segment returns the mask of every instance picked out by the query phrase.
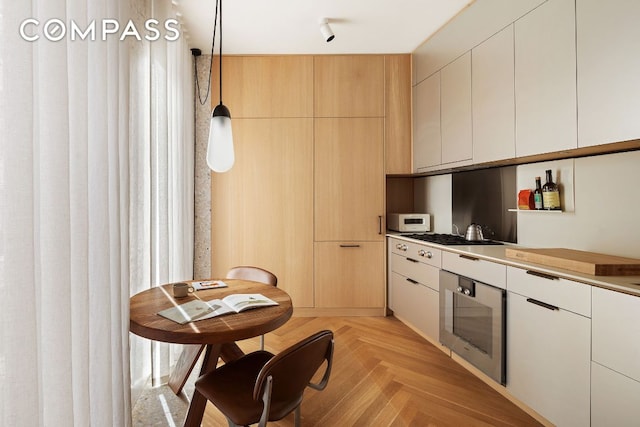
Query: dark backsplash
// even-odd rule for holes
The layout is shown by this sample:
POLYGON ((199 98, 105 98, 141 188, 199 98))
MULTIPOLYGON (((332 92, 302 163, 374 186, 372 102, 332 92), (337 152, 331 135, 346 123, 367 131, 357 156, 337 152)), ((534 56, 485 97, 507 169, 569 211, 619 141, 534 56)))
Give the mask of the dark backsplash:
POLYGON ((484 237, 488 239, 517 243, 517 224, 516 213, 507 210, 517 208, 516 171, 516 165, 503 167, 452 173, 452 219, 461 234, 465 233, 467 226, 473 223, 480 224, 483 229, 484 237))

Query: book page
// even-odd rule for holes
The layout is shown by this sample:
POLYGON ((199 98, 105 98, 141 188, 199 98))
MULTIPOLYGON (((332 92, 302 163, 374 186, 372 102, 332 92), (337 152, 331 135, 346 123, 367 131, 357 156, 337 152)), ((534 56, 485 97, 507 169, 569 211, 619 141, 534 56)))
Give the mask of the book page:
POLYGON ((176 322, 180 324, 184 324, 191 321, 200 320, 208 317, 214 310, 207 302, 199 300, 195 300, 158 312, 159 315, 176 322))
POLYGON ((223 298, 223 301, 235 311, 239 312, 250 309, 278 305, 278 303, 260 294, 234 294, 223 298))

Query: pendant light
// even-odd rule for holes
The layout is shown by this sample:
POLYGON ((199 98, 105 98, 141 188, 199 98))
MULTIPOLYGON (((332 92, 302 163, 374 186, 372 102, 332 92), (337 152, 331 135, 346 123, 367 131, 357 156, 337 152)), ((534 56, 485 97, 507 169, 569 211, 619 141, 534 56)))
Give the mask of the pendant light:
MULTIPOLYGON (((222 0, 216 0, 216 5, 211 56, 213 61, 216 28, 218 21, 218 12, 219 14, 220 35, 219 48, 219 93, 220 97, 219 104, 215 107, 211 116, 206 158, 208 167, 215 172, 221 173, 229 171, 232 167, 235 160, 232 133, 231 117, 229 109, 222 103, 222 0)), ((200 54, 199 49, 192 49, 193 55, 197 58, 200 54)), ((210 64, 209 75, 209 85, 211 81, 211 66, 210 64)), ((196 73, 196 83, 198 86, 197 71, 197 65, 195 65, 196 73)), ((200 98, 199 85, 198 87, 198 95, 200 98)), ((201 105, 205 103, 200 99, 201 105)), ((209 93, 209 88, 207 91, 207 98, 209 93)))

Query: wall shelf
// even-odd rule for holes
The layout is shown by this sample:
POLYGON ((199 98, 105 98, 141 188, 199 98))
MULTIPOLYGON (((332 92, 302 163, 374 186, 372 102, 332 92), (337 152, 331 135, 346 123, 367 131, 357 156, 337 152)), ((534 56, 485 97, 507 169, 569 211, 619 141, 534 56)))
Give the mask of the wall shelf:
POLYGON ((537 210, 517 209, 506 209, 510 212, 519 212, 536 213, 557 214, 565 213, 564 211, 560 210, 537 210))

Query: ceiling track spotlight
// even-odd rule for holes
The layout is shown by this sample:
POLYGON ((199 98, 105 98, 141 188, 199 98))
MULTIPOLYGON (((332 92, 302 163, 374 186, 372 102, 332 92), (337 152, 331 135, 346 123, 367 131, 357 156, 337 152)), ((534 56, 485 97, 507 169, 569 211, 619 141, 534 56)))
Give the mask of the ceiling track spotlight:
POLYGON ((321 33, 326 42, 331 42, 335 37, 335 36, 329 25, 329 20, 326 18, 321 18, 319 21, 321 33))

